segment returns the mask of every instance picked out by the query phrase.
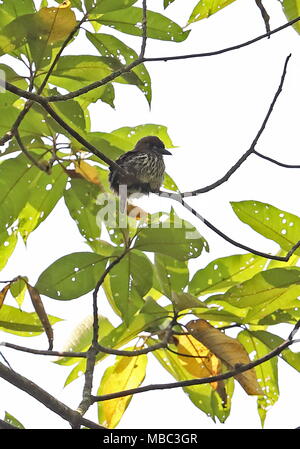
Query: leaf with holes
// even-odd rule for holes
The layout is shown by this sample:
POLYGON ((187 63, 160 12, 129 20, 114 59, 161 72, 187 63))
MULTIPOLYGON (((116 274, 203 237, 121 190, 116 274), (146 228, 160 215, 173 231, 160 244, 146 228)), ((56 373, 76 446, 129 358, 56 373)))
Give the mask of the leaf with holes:
POLYGON ((208 251, 208 245, 206 241, 199 233, 196 228, 186 221, 181 219, 172 211, 170 215, 164 214, 155 214, 150 216, 146 227, 141 229, 138 234, 134 246, 135 248, 144 251, 159 253, 184 261, 193 258, 197 258, 201 253, 204 247, 208 251))
POLYGON ((165 255, 161 254, 155 254, 155 278, 157 281, 157 289, 170 298, 172 298, 172 291, 181 292, 187 284, 189 277, 189 273, 188 266, 186 261, 181 261, 165 255))
MULTIPOLYGON (((241 221, 247 224, 253 229, 267 238, 272 240, 279 244, 282 249, 289 251, 300 239, 300 218, 295 215, 279 209, 269 204, 258 202, 260 201, 242 201, 240 202, 231 202, 231 205, 234 211, 241 221)), ((300 255, 300 248, 294 253, 300 255)))
POLYGON ((71 216, 75 222, 81 235, 88 241, 91 242, 97 241, 100 237, 101 231, 101 224, 99 225, 97 218, 97 214, 100 208, 97 204, 97 199, 100 193, 99 186, 92 184, 85 179, 71 179, 71 188, 64 192, 64 200, 71 216))
POLYGON ((188 25, 189 24, 196 22, 205 18, 207 18, 213 14, 214 14, 235 1, 236 0, 200 0, 194 8, 188 21, 188 25))
POLYGON ((121 314, 126 323, 129 324, 132 317, 137 310, 141 308, 144 303, 143 296, 149 291, 152 286, 153 269, 150 261, 141 251, 132 250, 114 267, 113 267, 108 276, 113 302, 121 314))
POLYGON ((240 308, 241 314, 244 318, 244 322, 259 320, 275 311, 288 309, 299 306, 300 302, 296 299, 300 294, 300 268, 293 267, 287 268, 276 268, 258 273, 252 278, 242 283, 236 285, 229 289, 225 294, 212 296, 209 300, 213 303, 226 303, 238 310, 240 308))
POLYGON ((86 6, 86 10, 91 14, 102 14, 106 12, 127 8, 131 6, 138 1, 136 0, 103 0, 99 1, 91 0, 84 0, 85 6, 86 6))
POLYGON ((39 226, 50 214, 62 196, 67 182, 67 175, 58 164, 52 170, 50 174, 43 173, 39 178, 34 188, 29 194, 27 202, 25 206, 19 215, 19 231, 24 241, 26 242, 29 234, 39 226))
POLYGON ((266 262, 264 258, 250 254, 245 254, 243 255, 234 255, 217 259, 211 262, 204 268, 197 271, 189 284, 189 292, 194 295, 199 296, 214 292, 220 292, 224 291, 238 283, 243 282, 262 270, 266 262))
MULTIPOLYGON (((108 34, 94 33, 87 32, 87 37, 92 44, 96 47, 100 54, 104 57, 114 58, 125 67, 134 61, 139 57, 136 52, 114 36, 108 34)), ((149 104, 151 103, 152 92, 151 91, 151 79, 149 74, 144 64, 140 64, 132 69, 132 73, 133 71, 141 82, 137 86, 144 94, 149 104)))
POLYGON ((33 190, 38 179, 42 176, 42 172, 30 164, 25 156, 21 155, 19 157, 6 160, 0 164, 0 215, 1 219, 0 224, 0 231, 1 233, 5 232, 10 225, 17 219, 18 215, 23 208, 27 201, 29 193, 33 190))
POLYGON ((0 271, 4 268, 13 252, 16 246, 18 239, 17 229, 13 231, 6 231, 0 232, 0 271))
POLYGON ((96 285, 105 268, 108 258, 106 257, 89 252, 78 252, 69 254, 58 259, 42 272, 35 286, 36 289, 42 294, 58 300, 70 300, 81 296, 91 291, 96 285))
MULTIPOLYGON (((100 23, 127 34, 138 36, 142 36, 142 28, 143 12, 142 8, 132 7, 108 13, 102 15, 101 17, 95 20, 100 23)), ((161 14, 147 10, 147 37, 149 38, 177 42, 183 42, 188 36, 191 31, 185 31, 177 24, 161 14)))
MULTIPOLYGON (((267 412, 271 406, 273 406, 279 398, 278 374, 277 357, 273 357, 273 358, 259 365, 255 369, 257 374, 258 382, 264 394, 258 397, 257 402, 258 411, 261 421, 263 427, 267 412)), ((259 338, 253 332, 243 331, 238 334, 237 339, 253 357, 255 359, 261 358, 270 352, 270 348, 259 338)))

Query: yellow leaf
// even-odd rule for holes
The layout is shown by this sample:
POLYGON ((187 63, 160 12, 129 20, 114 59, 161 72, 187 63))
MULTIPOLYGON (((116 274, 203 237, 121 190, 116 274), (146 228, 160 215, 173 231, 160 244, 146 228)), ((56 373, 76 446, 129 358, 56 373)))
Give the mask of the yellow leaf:
POLYGON ((81 161, 76 161, 74 162, 75 168, 75 172, 88 181, 94 184, 101 186, 103 190, 103 187, 99 179, 99 175, 97 170, 95 166, 93 166, 88 163, 84 161, 80 160, 81 161))
MULTIPOLYGON (((174 336, 173 341, 177 348, 177 352, 179 353, 178 358, 184 369, 194 377, 197 378, 202 378, 217 375, 221 373, 222 367, 221 361, 206 347, 194 337, 190 335, 183 335, 179 336, 174 336)), ((224 383, 223 381, 211 383, 212 388, 217 391, 222 400, 224 405, 227 403, 227 396, 224 383)))
MULTIPOLYGON (((247 364, 251 363, 248 353, 239 341, 226 335, 222 332, 212 326, 205 320, 200 319, 191 321, 185 326, 193 337, 194 337, 204 345, 212 352, 223 362, 227 365, 229 369, 233 369, 240 364, 247 364)), ((242 373, 235 376, 235 377, 241 385, 248 395, 264 395, 257 381, 255 370, 253 368, 242 373)))
POLYGON ((65 40, 76 26, 76 18, 74 12, 70 9, 71 4, 69 0, 62 3, 59 7, 42 8, 36 13, 34 17, 34 21, 36 28, 36 34, 38 34, 40 39, 44 39, 48 41, 49 44, 54 43, 60 42, 65 40))
MULTIPOLYGON (((142 382, 145 376, 147 361, 147 355, 141 355, 136 357, 125 357, 121 356, 117 357, 115 364, 106 370, 102 378, 98 392, 99 395, 117 392, 138 387, 142 382)), ((119 422, 131 400, 132 396, 127 396, 100 402, 98 404, 98 410, 99 422, 109 428, 114 428, 119 422)))

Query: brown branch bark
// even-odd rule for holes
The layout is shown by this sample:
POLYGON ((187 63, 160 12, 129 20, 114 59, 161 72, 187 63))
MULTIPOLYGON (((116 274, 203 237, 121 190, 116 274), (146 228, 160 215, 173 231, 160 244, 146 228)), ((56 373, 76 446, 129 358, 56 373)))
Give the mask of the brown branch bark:
POLYGON ((91 428, 105 428, 82 417, 78 412, 73 410, 55 398, 36 384, 25 377, 7 367, 0 362, 0 377, 15 386, 19 389, 27 393, 48 408, 65 420, 69 422, 73 426, 78 424, 91 428))

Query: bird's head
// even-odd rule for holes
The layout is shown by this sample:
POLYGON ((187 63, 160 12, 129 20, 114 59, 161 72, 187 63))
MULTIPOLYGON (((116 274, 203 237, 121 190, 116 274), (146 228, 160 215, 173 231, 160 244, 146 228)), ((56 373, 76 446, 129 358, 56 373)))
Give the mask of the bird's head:
POLYGON ((156 136, 148 136, 139 140, 136 144, 134 150, 137 151, 145 152, 150 151, 155 152, 162 155, 172 155, 169 151, 165 149, 165 146, 163 142, 156 136))

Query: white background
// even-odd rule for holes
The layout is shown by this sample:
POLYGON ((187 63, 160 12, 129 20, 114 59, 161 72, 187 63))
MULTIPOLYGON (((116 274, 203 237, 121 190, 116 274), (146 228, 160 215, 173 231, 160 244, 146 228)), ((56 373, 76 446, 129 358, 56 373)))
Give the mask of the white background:
MULTIPOLYGON (((257 146, 257 150, 283 162, 299 164, 299 82, 300 66, 299 49, 300 36, 290 28, 250 46, 223 55, 179 61, 149 63, 147 67, 152 77, 153 98, 151 111, 138 89, 116 84, 116 111, 101 103, 91 108, 93 130, 108 132, 119 127, 151 123, 166 125, 173 142, 178 148, 172 150, 173 157, 166 157, 167 171, 176 181, 182 191, 199 188, 218 180, 250 146, 262 122, 278 85, 286 55, 292 53, 284 89, 266 129, 257 146)), ((299 171, 280 168, 252 155, 228 182, 212 192, 188 200, 201 214, 234 239, 265 252, 277 253, 277 245, 261 237, 237 219, 228 201, 255 199, 299 215, 299 171)), ((256 408, 256 398, 250 397, 236 384, 231 415, 225 424, 214 423, 195 407, 180 389, 145 393, 134 397, 118 428, 231 429, 261 428, 256 408)), ((253 0, 238 0, 217 14, 193 25, 189 38, 180 44, 148 40, 146 56, 160 56, 211 51, 244 42, 265 32, 264 24, 253 0)), ((27 275, 33 286, 42 271, 57 258, 72 252, 89 250, 69 216, 62 201, 53 213, 29 238, 27 248, 20 242, 13 256, 1 274, 1 280, 10 279, 18 275, 27 275)), ((63 388, 69 369, 50 363, 51 358, 18 353, 10 349, 0 349, 16 371, 32 380, 75 410, 81 400, 83 378, 63 388)), ((0 417, 7 410, 29 428, 68 428, 67 423, 26 394, 5 382, 0 381, 0 417)), ((268 414, 264 428, 294 428, 300 425, 299 415, 300 389, 299 373, 279 360, 280 399, 268 414)), ((67 321, 55 325, 55 349, 61 350, 74 325, 92 312, 92 295, 88 294, 77 300, 62 302, 43 297, 46 312, 63 318, 67 321)), ((243 252, 219 238, 175 202, 176 213, 194 223, 210 244, 211 253, 203 255, 191 264, 194 270, 201 268, 215 258, 243 252)), ((177 1, 166 10, 166 15, 181 25, 185 24, 196 0, 177 1)), ((149 372, 143 384, 168 382, 174 380, 149 356, 149 372)), ((23 339, 2 332, 0 339, 42 349, 48 347, 45 336, 23 339)), ((286 22, 279 2, 268 0, 263 1, 271 17, 271 29, 286 22)), ((170 210, 170 200, 154 197, 139 200, 140 205, 149 211, 170 210)), ((112 314, 102 292, 99 297, 99 310, 117 325, 119 321, 112 314)), ((81 49, 77 41, 67 50, 76 54, 96 52, 82 42, 81 49)), ((95 379, 96 387, 106 366, 114 361, 108 357, 101 367, 97 367, 95 379)), ((138 51, 138 39, 127 35, 118 36, 138 51)), ((162 12, 162 0, 148 0, 148 8, 162 12)), ((274 331, 287 338, 289 329, 279 325, 274 331)), ((85 415, 96 421, 96 406, 85 415)), ((24 310, 31 310, 29 301, 24 304, 24 310)))

